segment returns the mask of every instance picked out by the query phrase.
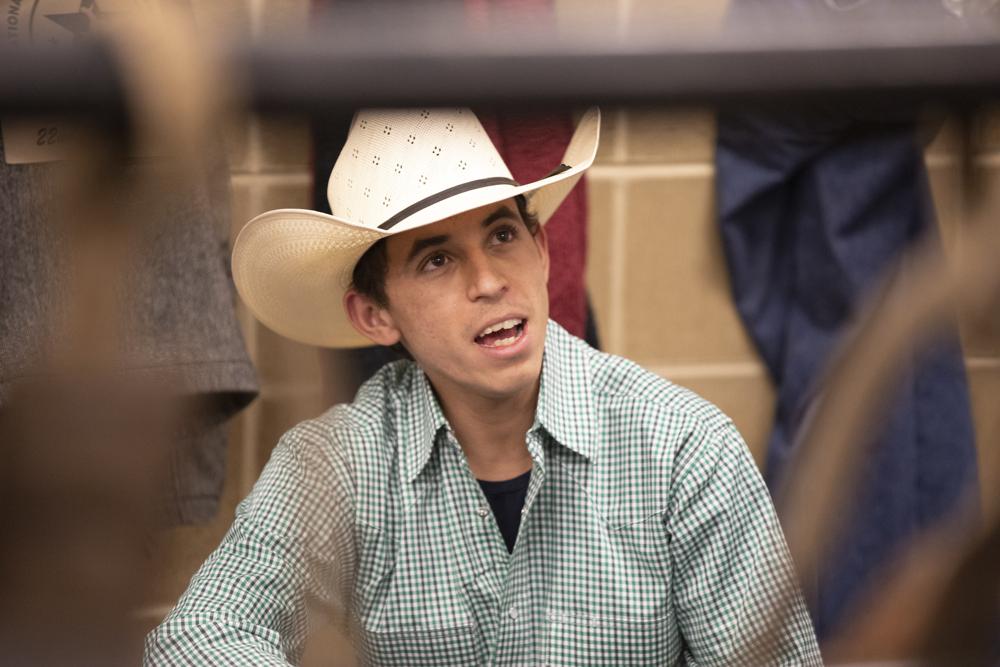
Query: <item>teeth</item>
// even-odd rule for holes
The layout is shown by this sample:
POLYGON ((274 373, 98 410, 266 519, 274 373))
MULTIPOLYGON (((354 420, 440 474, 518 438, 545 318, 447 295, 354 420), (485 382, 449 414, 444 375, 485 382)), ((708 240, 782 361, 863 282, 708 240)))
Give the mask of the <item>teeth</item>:
POLYGON ((508 346, 513 344, 517 341, 518 337, 516 334, 513 336, 497 341, 488 347, 497 347, 508 346))
MULTIPOLYGON (((505 321, 484 329, 478 336, 483 336, 493 332, 500 331, 500 330, 513 328, 523 321, 520 319, 510 319, 505 321)), ((504 342, 501 340, 498 345, 504 342)), ((503 339, 506 340, 513 340, 511 339, 503 339)))

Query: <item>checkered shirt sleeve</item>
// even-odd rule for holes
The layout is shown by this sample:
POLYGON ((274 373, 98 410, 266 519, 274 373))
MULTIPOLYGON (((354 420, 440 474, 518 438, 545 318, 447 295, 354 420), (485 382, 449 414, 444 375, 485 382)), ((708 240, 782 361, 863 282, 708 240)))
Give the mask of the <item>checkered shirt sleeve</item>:
POLYGON ((286 665, 300 657, 307 634, 307 608, 330 614, 342 613, 344 600, 348 599, 355 556, 353 548, 353 479, 345 461, 330 444, 324 430, 305 422, 281 439, 250 495, 238 506, 233 524, 221 543, 192 578, 188 589, 161 625, 147 637, 145 653, 146 665, 286 665))

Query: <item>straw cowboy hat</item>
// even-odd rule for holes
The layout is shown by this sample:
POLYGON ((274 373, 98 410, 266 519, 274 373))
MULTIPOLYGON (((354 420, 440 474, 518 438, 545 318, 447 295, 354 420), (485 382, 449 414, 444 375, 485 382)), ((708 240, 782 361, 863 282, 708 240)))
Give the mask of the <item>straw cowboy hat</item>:
POLYGON ((260 321, 283 336, 308 344, 330 347, 354 347, 371 344, 355 332, 342 306, 342 299, 351 282, 354 266, 367 249, 381 239, 445 219, 463 212, 523 194, 540 222, 544 225, 593 161, 598 143, 600 112, 594 107, 581 117, 561 163, 546 177, 526 185, 516 183, 476 116, 469 109, 365 110, 355 115, 346 143, 330 175, 327 192, 332 215, 301 209, 278 209, 261 214, 246 224, 233 245, 233 279, 243 300, 260 321))

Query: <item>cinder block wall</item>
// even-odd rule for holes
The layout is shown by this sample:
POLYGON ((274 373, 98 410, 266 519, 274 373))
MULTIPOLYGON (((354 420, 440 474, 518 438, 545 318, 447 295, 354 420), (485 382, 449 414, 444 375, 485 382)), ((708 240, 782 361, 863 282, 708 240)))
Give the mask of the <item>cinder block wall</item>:
MULTIPOLYGON (((631 358, 716 403, 735 420, 758 461, 762 458, 772 418, 774 390, 731 305, 728 277, 714 220, 712 155, 715 123, 707 110, 606 109, 600 158, 590 173, 590 249, 588 279, 605 349, 631 358)), ((280 434, 300 420, 319 414, 327 405, 316 350, 284 340, 252 320, 240 306, 247 344, 261 376, 262 396, 232 424, 225 495, 218 517, 208 525, 172 529, 155 537, 151 550, 152 588, 147 606, 136 612, 136 622, 151 628, 173 604, 197 567, 221 539, 231 521, 236 503, 249 491, 280 434)), ((226 132, 232 166, 233 236, 253 215, 273 208, 310 206, 308 130, 302 121, 244 118, 226 132)), ((984 321, 961 321, 973 398, 984 491, 1000 485, 1000 453, 995 442, 1000 430, 1000 413, 994 408, 1000 392, 1000 315, 984 321)), ((596 21, 612 30, 658 17, 696 28, 710 26, 723 16, 726 0, 676 0, 665 10, 657 0, 556 0, 560 26, 567 29, 596 21)), ((302 26, 306 15, 306 0, 198 0, 194 5, 203 24, 238 35, 274 33, 284 26, 302 26)), ((926 151, 933 191, 947 249, 962 219, 959 164, 960 148, 955 127, 948 125, 926 151)), ((976 134, 976 164, 1000 187, 1000 115, 984 116, 976 134)))

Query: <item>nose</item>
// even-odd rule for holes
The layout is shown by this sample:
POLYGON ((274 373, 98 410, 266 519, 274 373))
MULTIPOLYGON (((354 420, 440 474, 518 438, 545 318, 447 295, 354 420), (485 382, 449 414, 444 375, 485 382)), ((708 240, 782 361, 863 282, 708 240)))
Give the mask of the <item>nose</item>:
POLYGON ((466 266, 468 297, 471 301, 488 300, 495 300, 505 294, 509 287, 508 282, 496 259, 485 253, 474 253, 468 258, 466 266))

